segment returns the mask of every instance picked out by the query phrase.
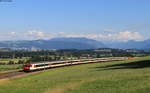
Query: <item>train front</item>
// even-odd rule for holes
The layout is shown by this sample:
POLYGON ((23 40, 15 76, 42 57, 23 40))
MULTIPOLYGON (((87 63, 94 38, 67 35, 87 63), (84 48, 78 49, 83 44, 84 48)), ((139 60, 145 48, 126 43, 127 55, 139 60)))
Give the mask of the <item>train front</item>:
POLYGON ((32 66, 32 64, 27 64, 23 66, 23 70, 26 72, 30 71, 32 66))

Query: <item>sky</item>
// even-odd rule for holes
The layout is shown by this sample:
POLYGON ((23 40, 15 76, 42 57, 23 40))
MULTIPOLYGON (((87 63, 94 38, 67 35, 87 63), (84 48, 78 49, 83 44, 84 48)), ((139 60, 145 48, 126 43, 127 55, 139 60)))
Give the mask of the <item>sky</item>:
POLYGON ((0 41, 7 40, 28 40, 45 39, 49 39, 57 37, 84 37, 93 39, 101 41, 114 41, 125 42, 129 40, 136 40, 140 41, 141 40, 150 39, 150 5, 150 0, 1 0, 0 5, 0 41), (6 2, 11 1, 13 2, 6 2))

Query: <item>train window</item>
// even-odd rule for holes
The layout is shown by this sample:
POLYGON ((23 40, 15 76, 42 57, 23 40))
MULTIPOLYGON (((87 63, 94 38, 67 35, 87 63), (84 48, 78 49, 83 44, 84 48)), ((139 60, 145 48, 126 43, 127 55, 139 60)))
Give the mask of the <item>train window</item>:
POLYGON ((32 65, 24 65, 24 67, 32 67, 32 65))
POLYGON ((63 62, 59 63, 52 63, 52 65, 60 64, 64 64, 66 62, 63 62))
POLYGON ((39 64, 37 65, 35 66, 37 67, 48 66, 48 64, 39 64))

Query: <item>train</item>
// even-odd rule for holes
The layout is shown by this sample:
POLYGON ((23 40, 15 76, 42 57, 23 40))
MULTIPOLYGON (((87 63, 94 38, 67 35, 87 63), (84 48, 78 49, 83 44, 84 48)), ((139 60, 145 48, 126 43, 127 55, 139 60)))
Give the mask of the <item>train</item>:
POLYGON ((60 61, 46 62, 35 63, 25 64, 23 67, 23 71, 26 72, 40 70, 52 68, 57 67, 68 66, 73 65, 84 64, 93 63, 102 62, 117 61, 129 59, 134 59, 130 57, 109 57, 107 58, 96 58, 84 59, 72 60, 60 61))

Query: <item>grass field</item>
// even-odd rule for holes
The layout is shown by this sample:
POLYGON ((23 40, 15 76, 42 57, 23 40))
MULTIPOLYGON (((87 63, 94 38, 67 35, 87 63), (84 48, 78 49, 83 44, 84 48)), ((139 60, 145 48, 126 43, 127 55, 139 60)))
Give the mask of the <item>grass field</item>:
POLYGON ((23 77, 10 79, 0 80, 0 93, 149 93, 150 89, 150 57, 142 57, 144 58, 139 58, 132 60, 120 61, 103 63, 89 64, 74 66, 61 68, 51 69, 47 71, 38 73, 23 77))
POLYGON ((22 68, 22 64, 14 64, 12 65, 0 65, 0 74, 3 73, 5 73, 13 71, 18 70, 22 68))

